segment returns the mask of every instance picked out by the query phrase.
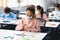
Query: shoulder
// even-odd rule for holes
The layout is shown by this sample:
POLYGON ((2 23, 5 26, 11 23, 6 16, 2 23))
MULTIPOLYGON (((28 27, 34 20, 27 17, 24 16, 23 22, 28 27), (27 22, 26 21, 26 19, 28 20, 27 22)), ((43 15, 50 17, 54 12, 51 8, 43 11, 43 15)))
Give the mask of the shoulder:
POLYGON ((39 22, 39 20, 38 19, 34 19, 35 22, 39 22))
POLYGON ((23 21, 28 20, 25 18, 20 19, 23 21))
POLYGON ((52 13, 55 13, 57 11, 52 11, 52 13))
POLYGON ((11 12, 10 12, 10 14, 15 14, 11 12))
POLYGON ((60 13, 60 11, 54 11, 51 13, 60 13))
POLYGON ((15 16, 17 15, 11 12, 10 13, 11 15, 15 15, 15 16))
POLYGON ((47 16, 44 12, 43 15, 43 16, 47 16))

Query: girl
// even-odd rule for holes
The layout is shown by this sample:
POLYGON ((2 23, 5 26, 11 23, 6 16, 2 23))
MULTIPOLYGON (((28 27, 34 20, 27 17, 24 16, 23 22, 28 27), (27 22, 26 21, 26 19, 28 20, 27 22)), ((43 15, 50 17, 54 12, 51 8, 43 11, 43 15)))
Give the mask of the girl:
POLYGON ((29 6, 26 10, 26 18, 21 19, 18 25, 17 25, 15 29, 18 30, 26 31, 33 32, 37 32, 41 31, 40 28, 39 21, 36 19, 35 14, 35 7, 33 6, 29 6))
POLYGON ((49 21, 48 18, 46 14, 45 15, 42 7, 38 5, 37 7, 36 5, 35 12, 36 14, 36 18, 41 18, 45 20, 45 21, 49 21))

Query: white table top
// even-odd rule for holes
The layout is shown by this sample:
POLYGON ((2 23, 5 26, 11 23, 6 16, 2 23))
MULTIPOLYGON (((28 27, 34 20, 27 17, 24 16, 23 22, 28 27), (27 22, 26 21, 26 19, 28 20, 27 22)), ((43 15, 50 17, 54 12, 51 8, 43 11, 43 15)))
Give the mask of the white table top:
POLYGON ((37 39, 41 40, 48 34, 46 33, 38 33, 30 32, 22 31, 18 31, 8 30, 4 30, 0 29, 0 40, 39 40, 37 39))
POLYGON ((60 23, 60 22, 46 22, 45 28, 46 27, 48 27, 57 28, 60 23))
POLYGON ((0 19, 0 23, 3 24, 16 24, 17 25, 18 24, 17 20, 6 20, 0 19))

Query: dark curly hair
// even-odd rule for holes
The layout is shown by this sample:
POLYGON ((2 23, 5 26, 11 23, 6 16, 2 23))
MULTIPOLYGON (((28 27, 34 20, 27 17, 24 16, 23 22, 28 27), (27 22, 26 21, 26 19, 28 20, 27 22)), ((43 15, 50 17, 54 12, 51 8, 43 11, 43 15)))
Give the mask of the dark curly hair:
POLYGON ((10 13, 11 11, 12 10, 8 7, 7 6, 4 10, 5 13, 10 13))

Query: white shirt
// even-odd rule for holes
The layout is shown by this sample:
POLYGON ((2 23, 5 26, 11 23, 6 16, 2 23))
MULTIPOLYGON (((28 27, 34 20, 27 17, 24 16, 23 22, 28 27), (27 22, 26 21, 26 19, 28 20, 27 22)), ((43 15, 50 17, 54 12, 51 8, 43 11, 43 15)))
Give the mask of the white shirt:
POLYGON ((59 13, 60 15, 60 11, 53 11, 52 13, 57 15, 57 17, 59 13))
POLYGON ((56 18, 60 18, 60 11, 53 11, 52 13, 56 18))

